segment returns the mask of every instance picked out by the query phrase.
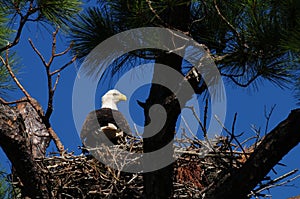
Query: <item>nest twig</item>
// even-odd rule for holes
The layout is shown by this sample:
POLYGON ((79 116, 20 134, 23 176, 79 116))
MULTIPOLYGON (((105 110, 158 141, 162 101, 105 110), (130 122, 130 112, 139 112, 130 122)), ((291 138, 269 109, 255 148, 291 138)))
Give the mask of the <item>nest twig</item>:
MULTIPOLYGON (((130 173, 122 172, 122 168, 130 164, 134 164, 134 160, 130 161, 130 157, 127 157, 126 162, 118 163, 119 167, 114 169, 96 159, 91 155, 75 155, 68 153, 62 156, 55 154, 45 158, 41 158, 36 160, 49 180, 49 188, 53 197, 58 198, 108 198, 112 199, 117 198, 142 198, 143 180, 141 173, 130 173)), ((174 165, 174 189, 173 198, 201 198, 209 186, 213 184, 214 180, 231 169, 239 167, 242 163, 244 153, 236 151, 232 157, 232 150, 227 149, 232 145, 227 144, 227 139, 223 137, 218 137, 213 151, 204 156, 202 153, 205 147, 198 143, 195 144, 196 140, 187 138, 177 139, 174 145, 174 155, 177 159, 174 165), (177 147, 181 145, 188 145, 185 148, 177 147)), ((130 141, 125 144, 112 147, 99 147, 98 152, 102 150, 110 150, 109 153, 98 153, 101 154, 106 154, 106 158, 115 161, 113 157, 117 158, 121 155, 123 150, 134 152, 142 152, 142 140, 135 138, 134 142, 130 141)), ((100 158, 105 158, 104 155, 100 158)))

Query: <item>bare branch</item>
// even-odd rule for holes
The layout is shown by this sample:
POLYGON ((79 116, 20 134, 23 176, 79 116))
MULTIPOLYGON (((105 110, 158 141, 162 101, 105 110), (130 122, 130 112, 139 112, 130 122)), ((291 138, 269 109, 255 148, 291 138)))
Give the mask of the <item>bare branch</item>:
MULTIPOLYGON (((50 123, 49 118, 46 117, 41 109, 35 102, 35 101, 23 86, 19 81, 17 77, 16 77, 9 64, 8 55, 8 49, 6 55, 6 60, 1 56, 0 55, 0 59, 3 64, 6 68, 13 80, 26 97, 28 101, 36 111, 43 121, 56 145, 59 152, 62 153, 64 152, 64 148, 63 145, 57 135, 52 128, 50 123)), ((51 94, 50 92, 49 96, 51 94)), ((52 86, 51 89, 52 91, 52 86)))
POLYGON ((256 194, 268 189, 269 189, 276 186, 281 186, 290 182, 296 178, 300 177, 299 176, 299 175, 294 178, 290 179, 288 179, 288 180, 281 183, 277 184, 276 183, 294 174, 298 172, 298 169, 295 169, 273 180, 270 180, 268 183, 264 184, 257 189, 253 191, 256 194))
POLYGON ((221 12, 217 4, 216 0, 214 0, 214 2, 215 8, 218 14, 221 18, 232 30, 236 35, 238 38, 241 43, 242 41, 241 36, 239 32, 237 30, 224 16, 221 12))
POLYGON ((5 105, 16 104, 24 102, 28 102, 28 99, 23 99, 11 101, 9 102, 0 97, 0 103, 4 104, 5 105))
POLYGON ((208 109, 208 100, 207 98, 205 102, 204 115, 204 119, 203 124, 205 131, 205 137, 206 135, 207 123, 208 109))
POLYGON ((77 55, 75 55, 70 61, 60 68, 50 73, 50 76, 52 76, 60 72, 70 65, 76 61, 77 57, 77 55))
POLYGON ((35 46, 30 38, 29 37, 29 42, 31 46, 36 53, 38 55, 45 67, 47 66, 47 64, 43 56, 35 46))
POLYGON ((170 27, 170 25, 165 22, 157 13, 154 8, 153 8, 151 3, 153 3, 149 0, 146 0, 147 4, 148 4, 149 8, 151 11, 160 22, 166 27, 170 27))
POLYGON ((222 73, 221 74, 221 75, 229 78, 237 85, 241 87, 247 87, 261 75, 260 72, 257 72, 254 76, 249 79, 246 83, 241 83, 237 80, 236 80, 234 75, 230 75, 222 73))
POLYGON ((58 33, 59 29, 57 26, 56 30, 52 33, 52 47, 51 56, 47 64, 47 67, 50 67, 55 57, 56 47, 56 40, 57 42, 56 37, 58 33))
POLYGON ((266 106, 264 106, 264 113, 266 120, 265 135, 267 133, 270 119, 273 112, 276 106, 276 104, 274 104, 271 108, 268 114, 267 113, 266 106))
POLYGON ((232 128, 231 131, 233 135, 235 132, 235 126, 237 117, 237 113, 235 113, 234 118, 232 125, 232 128))
MULTIPOLYGON (((215 117, 218 122, 222 127, 225 131, 226 132, 231 136, 231 140, 235 140, 238 145, 241 149, 243 153, 243 155, 244 153, 246 158, 248 156, 245 154, 247 154, 244 149, 240 142, 237 138, 237 136, 233 133, 235 132, 230 132, 224 125, 216 115, 215 117)), ((233 124, 232 126, 234 126, 235 122, 236 122, 236 118, 237 114, 235 114, 233 124)), ((234 128, 233 129, 234 131, 234 128)))
POLYGON ((59 53, 56 53, 52 56, 57 57, 64 55, 69 52, 72 48, 73 47, 73 43, 71 43, 68 48, 66 48, 63 52, 59 53))
POLYGON ((59 72, 56 78, 56 81, 55 81, 52 91, 53 89, 54 93, 57 87, 58 81, 59 83, 60 74, 59 72))
POLYGON ((7 45, 1 48, 0 47, 0 52, 4 52, 3 51, 8 49, 18 44, 20 40, 21 34, 24 27, 24 26, 28 20, 30 16, 39 10, 39 8, 34 8, 32 3, 30 3, 30 5, 25 16, 22 15, 20 10, 18 9, 20 8, 16 8, 16 12, 19 14, 21 19, 20 20, 16 35, 12 42, 7 44, 7 45))
POLYGON ((186 108, 189 108, 192 112, 197 121, 200 126, 202 131, 203 131, 204 135, 206 135, 206 130, 200 119, 197 114, 194 107, 192 106, 186 106, 186 108))
MULTIPOLYGON (((19 81, 13 72, 11 68, 7 59, 7 57, 5 61, 4 59, 1 55, 0 58, 0 59, 3 64, 6 68, 13 80, 19 88, 22 91, 29 101, 30 101, 31 97, 29 93, 27 92, 23 86, 19 81)), ((8 52, 5 54, 8 55, 8 52)))
POLYGON ((74 56, 70 61, 60 68, 52 72, 51 71, 50 69, 55 57, 61 56, 67 53, 71 49, 72 45, 72 44, 64 51, 61 53, 56 54, 56 45, 57 39, 56 39, 59 29, 60 28, 56 28, 56 29, 52 34, 52 41, 51 56, 48 62, 46 62, 43 56, 38 49, 34 46, 33 42, 29 38, 29 42, 31 46, 36 53, 40 58, 45 68, 47 77, 48 95, 48 100, 47 107, 45 115, 46 120, 49 120, 51 115, 53 111, 53 99, 57 84, 58 84, 59 76, 57 78, 53 86, 52 83, 52 76, 60 72, 75 61, 77 57, 78 56, 74 56))
POLYGON ((47 129, 56 146, 58 150, 61 155, 65 152, 64 146, 55 132, 50 125, 47 129))
POLYGON ((50 67, 46 67, 47 80, 48 90, 48 103, 45 115, 45 117, 49 120, 51 115, 53 111, 53 102, 54 92, 52 86, 52 78, 50 74, 50 67))
POLYGON ((218 180, 214 188, 210 190, 206 193, 206 198, 245 198, 250 192, 270 171, 288 152, 300 142, 300 133, 299 135, 300 127, 299 125, 300 121, 300 109, 296 109, 290 112, 288 117, 284 120, 269 133, 266 135, 242 167, 231 173, 229 173, 222 178, 218 180), (237 186, 240 189, 236 189, 237 186), (231 190, 235 190, 234 192, 231 190))

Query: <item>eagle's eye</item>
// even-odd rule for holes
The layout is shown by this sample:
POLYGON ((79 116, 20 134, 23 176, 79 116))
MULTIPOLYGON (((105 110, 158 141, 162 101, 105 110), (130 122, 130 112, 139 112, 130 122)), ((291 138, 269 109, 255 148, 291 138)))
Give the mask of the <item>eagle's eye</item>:
POLYGON ((113 93, 113 96, 117 96, 119 94, 117 93, 113 93))

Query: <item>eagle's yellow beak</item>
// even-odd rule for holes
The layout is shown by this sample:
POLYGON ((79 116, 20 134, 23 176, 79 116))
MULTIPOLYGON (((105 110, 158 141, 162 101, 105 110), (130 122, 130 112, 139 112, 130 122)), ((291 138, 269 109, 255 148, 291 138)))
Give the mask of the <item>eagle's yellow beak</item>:
POLYGON ((119 96, 119 100, 122 101, 126 101, 127 99, 127 98, 124 94, 120 94, 119 96))

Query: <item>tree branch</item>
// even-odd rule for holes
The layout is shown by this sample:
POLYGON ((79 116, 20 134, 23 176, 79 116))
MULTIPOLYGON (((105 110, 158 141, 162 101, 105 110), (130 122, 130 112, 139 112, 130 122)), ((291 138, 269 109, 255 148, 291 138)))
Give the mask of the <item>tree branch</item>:
POLYGON ((28 196, 33 198, 38 197, 45 198, 49 198, 48 192, 46 184, 47 182, 45 176, 43 176, 42 168, 38 167, 33 157, 33 154, 31 153, 29 140, 26 133, 25 126, 23 120, 20 116, 19 112, 12 107, 6 105, 0 104, 0 145, 9 159, 13 165, 23 185, 22 190, 22 196, 28 196))
POLYGON ((274 110, 276 106, 276 104, 274 104, 271 108, 268 114, 267 113, 266 106, 264 106, 264 113, 266 120, 265 132, 264 133, 266 134, 268 130, 269 124, 270 119, 274 110))
POLYGON ((7 50, 16 45, 19 43, 22 31, 24 27, 24 26, 28 20, 30 16, 39 10, 39 8, 34 8, 33 5, 32 0, 29 6, 29 7, 25 16, 22 15, 18 7, 15 8, 17 13, 19 14, 21 19, 20 20, 16 35, 14 39, 11 43, 9 43, 5 46, 4 47, 0 48, 0 52, 7 50))
POLYGON ((29 40, 31 46, 41 60, 44 66, 46 73, 47 79, 48 95, 48 99, 47 108, 45 114, 43 115, 43 119, 47 128, 47 129, 52 137, 60 153, 64 153, 64 147, 59 138, 52 128, 50 124, 50 118, 53 111, 53 101, 54 95, 58 82, 60 75, 58 74, 53 86, 53 81, 52 79, 53 75, 54 75, 60 72, 70 65, 76 60, 77 56, 75 56, 67 63, 60 68, 52 72, 51 71, 51 66, 55 58, 64 55, 68 52, 69 52, 72 47, 72 43, 67 49, 60 53, 56 53, 56 44, 57 40, 56 39, 59 29, 58 27, 52 34, 52 41, 51 56, 48 62, 46 62, 43 56, 30 39, 29 40))
POLYGON ((11 101, 7 101, 4 99, 0 97, 0 103, 6 105, 16 104, 24 102, 28 102, 28 100, 26 99, 22 99, 11 101))
MULTIPOLYGON (((13 72, 10 66, 7 57, 5 61, 4 58, 1 56, 0 55, 0 59, 3 64, 6 68, 13 80, 19 88, 22 91, 29 101, 30 101, 31 96, 30 95, 19 81, 13 72)), ((8 56, 8 52, 7 51, 6 56, 8 56)))
POLYGON ((170 27, 168 28, 172 27, 168 24, 160 17, 152 6, 152 2, 150 0, 146 0, 147 3, 150 10, 154 15, 165 27, 170 27))
POLYGON ((246 198, 250 191, 254 189, 257 184, 263 180, 263 179, 268 173, 288 152, 300 142, 300 109, 296 109, 290 112, 288 117, 277 126, 268 134, 264 137, 253 153, 245 163, 242 167, 232 172, 227 174, 216 183, 206 194, 206 199, 229 198, 246 198))
MULTIPOLYGON (((58 150, 61 154, 64 152, 64 148, 59 138, 55 132, 52 128, 50 123, 49 118, 45 117, 45 116, 42 109, 35 103, 35 101, 23 86, 13 72, 9 64, 8 57, 8 52, 7 50, 6 56, 6 60, 1 56, 0 55, 0 59, 3 64, 6 68, 13 80, 17 85, 22 92, 23 92, 26 97, 28 101, 36 111, 43 121, 46 126, 47 129, 55 143, 58 150)), ((52 90, 52 87, 51 88, 52 90)))
POLYGON ((273 180, 271 180, 265 184, 262 185, 257 189, 252 192, 257 195, 259 193, 265 190, 271 189, 272 187, 281 186, 290 182, 297 178, 299 178, 299 175, 297 175, 297 176, 280 183, 277 183, 280 181, 287 178, 288 177, 298 172, 298 169, 295 169, 273 180))
POLYGON ((60 68, 50 73, 50 76, 52 76, 60 72, 73 63, 74 63, 77 58, 77 55, 75 55, 71 60, 60 68))
POLYGON ((216 0, 214 0, 214 5, 216 10, 218 14, 221 18, 230 28, 238 38, 239 41, 242 42, 242 39, 240 34, 237 30, 224 16, 221 12, 217 4, 216 0))
POLYGON ((229 75, 222 73, 220 74, 223 76, 228 77, 237 85, 241 87, 247 87, 258 78, 261 74, 262 73, 258 72, 253 76, 245 83, 241 83, 233 77, 235 76, 233 75, 229 75))
POLYGON ((51 66, 55 58, 64 55, 68 52, 69 52, 72 47, 72 44, 62 52, 60 53, 56 53, 56 45, 57 39, 56 39, 59 29, 58 27, 52 34, 52 41, 51 56, 48 62, 46 62, 43 56, 37 48, 36 48, 31 39, 29 39, 29 42, 31 46, 41 60, 45 68, 47 77, 48 95, 48 99, 47 108, 45 113, 45 117, 48 122, 50 118, 53 111, 53 101, 54 95, 58 81, 59 77, 58 77, 53 86, 52 76, 60 72, 73 63, 77 58, 76 54, 68 63, 67 63, 60 68, 52 72, 51 71, 51 66))
POLYGON ((46 68, 47 64, 43 56, 35 46, 30 38, 28 40, 32 48, 39 57, 46 68))
POLYGON ((56 53, 52 56, 57 57, 64 55, 69 52, 72 48, 73 47, 73 43, 71 43, 68 48, 67 48, 63 51, 59 53, 56 53))
POLYGON ((58 33, 59 28, 57 28, 52 34, 52 47, 51 56, 47 64, 47 66, 49 69, 55 57, 56 47, 56 37, 58 33))

